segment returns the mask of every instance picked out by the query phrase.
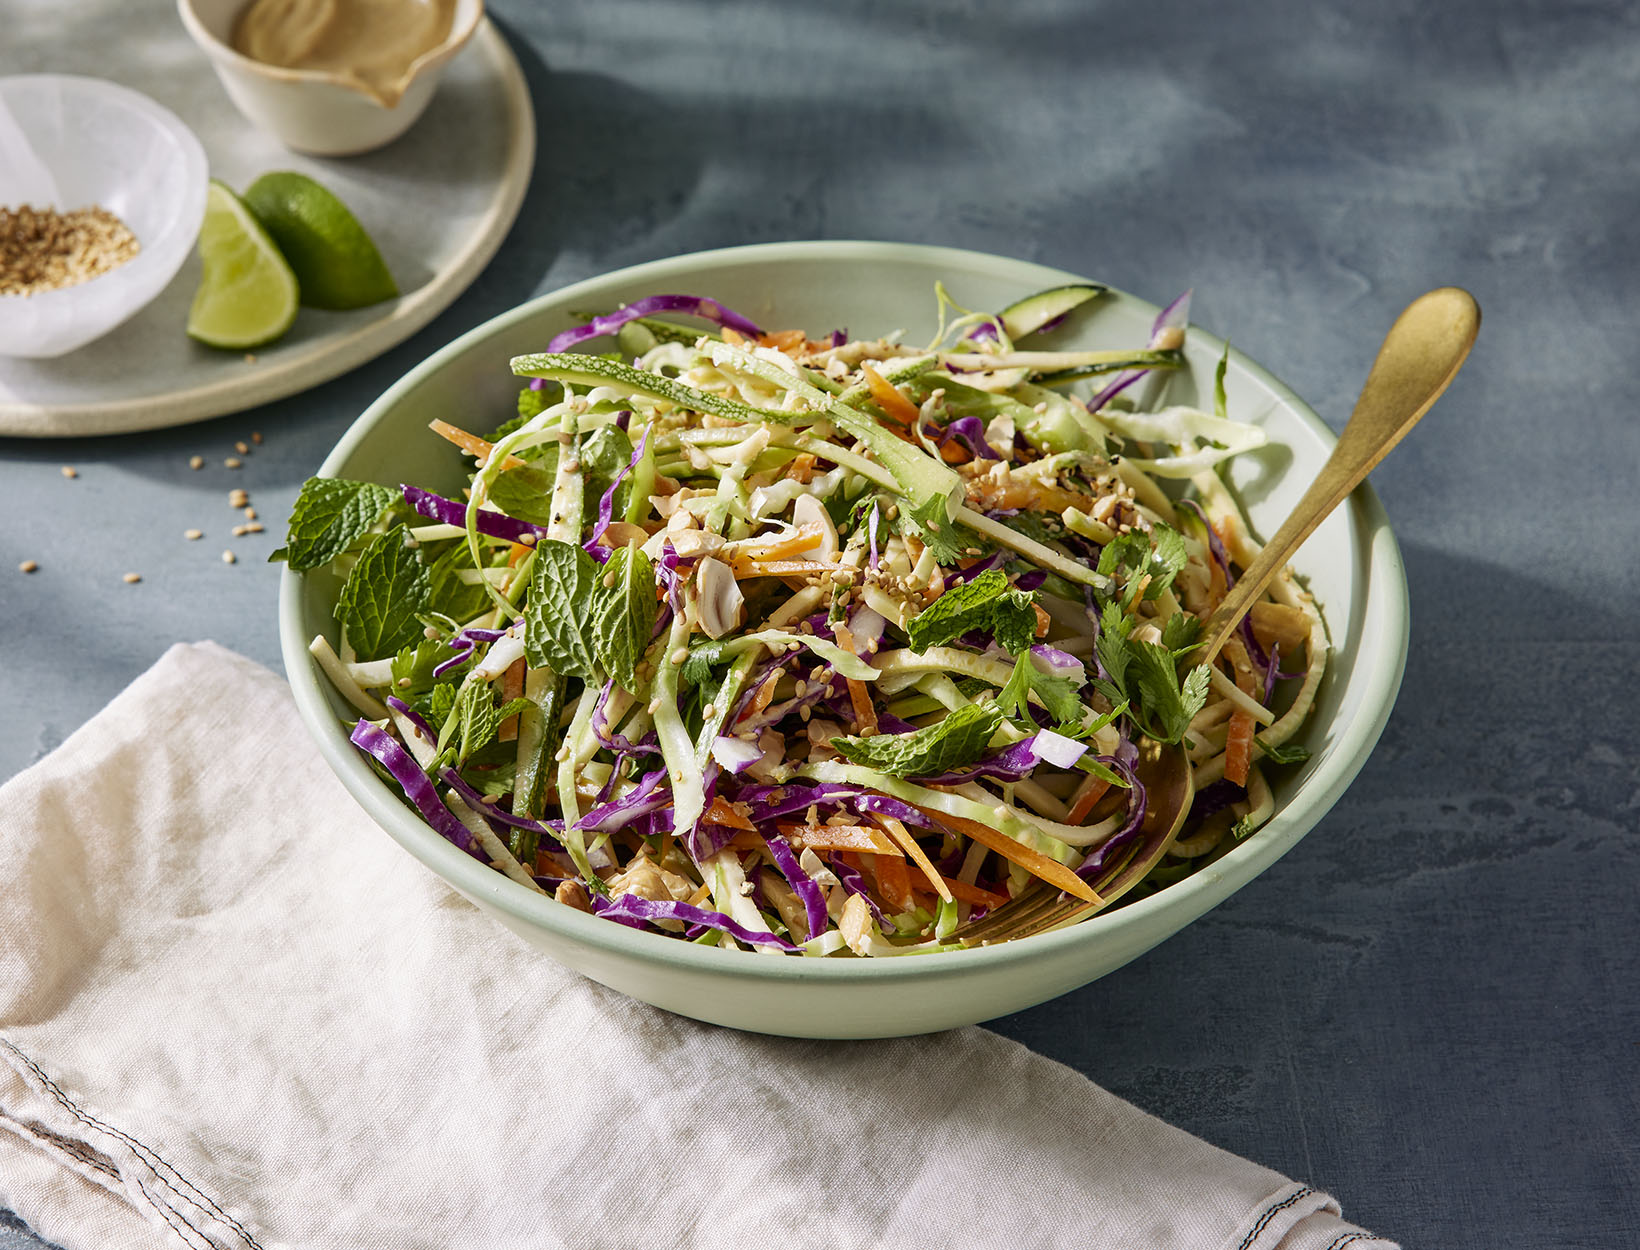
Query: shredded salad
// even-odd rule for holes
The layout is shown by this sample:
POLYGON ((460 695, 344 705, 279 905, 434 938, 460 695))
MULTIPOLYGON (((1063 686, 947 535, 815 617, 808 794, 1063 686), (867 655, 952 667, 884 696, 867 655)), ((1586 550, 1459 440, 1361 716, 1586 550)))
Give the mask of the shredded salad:
POLYGON ((1188 297, 1162 310, 1148 343, 1113 352, 1052 349, 1054 327, 1105 290, 1091 283, 1036 293, 998 313, 964 310, 939 288, 940 332, 930 345, 760 326, 710 298, 659 294, 592 316, 511 367, 522 380, 516 416, 484 434, 438 420, 432 429, 472 459, 471 480, 459 494, 324 477, 304 484, 277 560, 338 575, 339 642, 315 637, 311 653, 358 715, 350 740, 433 829, 465 852, 563 905, 684 941, 771 954, 886 956, 959 948, 963 928, 1038 882, 1102 905, 1092 886, 1134 853, 1147 803, 1135 765, 1143 739, 1182 746, 1194 769, 1195 797, 1184 829, 1129 897, 1152 893, 1229 850, 1274 811, 1265 769, 1305 758, 1292 739, 1310 709, 1328 655, 1325 629, 1312 599, 1284 572, 1210 664, 1190 661, 1201 624, 1259 549, 1219 469, 1229 456, 1264 443, 1262 429, 1228 418, 1220 361, 1213 412, 1135 399, 1165 395, 1168 372, 1182 368, 1188 297))

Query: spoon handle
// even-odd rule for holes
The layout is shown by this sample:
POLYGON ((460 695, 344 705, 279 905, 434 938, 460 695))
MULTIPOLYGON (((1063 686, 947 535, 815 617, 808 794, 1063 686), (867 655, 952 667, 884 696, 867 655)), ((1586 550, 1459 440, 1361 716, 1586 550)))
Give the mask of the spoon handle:
POLYGON ((1464 362, 1478 333, 1481 311, 1471 295, 1458 287, 1441 287, 1418 298, 1400 314, 1384 340, 1351 417, 1319 474, 1288 517, 1205 623, 1194 661, 1210 663, 1270 580, 1322 521, 1352 492, 1437 400, 1464 362))

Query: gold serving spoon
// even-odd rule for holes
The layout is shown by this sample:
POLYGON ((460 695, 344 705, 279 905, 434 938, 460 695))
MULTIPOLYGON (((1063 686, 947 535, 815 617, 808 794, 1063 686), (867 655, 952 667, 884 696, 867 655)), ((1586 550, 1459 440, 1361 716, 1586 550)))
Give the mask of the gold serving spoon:
MULTIPOLYGON (((1192 662, 1211 662, 1265 587, 1305 540, 1410 430, 1446 389, 1468 355, 1478 333, 1481 309, 1469 292, 1445 286, 1419 297, 1401 313, 1385 337, 1351 416, 1326 462, 1298 504, 1204 625, 1192 662)), ((1107 906, 1143 878, 1172 845, 1187 816, 1194 794, 1191 765, 1183 745, 1161 745, 1146 739, 1136 771, 1147 792, 1146 816, 1134 850, 1092 884, 1099 903, 1065 897, 1047 886, 1035 885, 978 921, 958 928, 952 937, 967 946, 984 945, 1045 932, 1075 922, 1107 906)))

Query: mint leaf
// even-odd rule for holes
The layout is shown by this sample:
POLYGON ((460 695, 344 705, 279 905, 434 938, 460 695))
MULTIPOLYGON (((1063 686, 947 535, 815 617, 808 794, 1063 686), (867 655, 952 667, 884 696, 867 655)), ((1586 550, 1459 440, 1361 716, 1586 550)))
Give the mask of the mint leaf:
POLYGON ((635 692, 639 685, 635 670, 649 646, 658 610, 652 561, 635 544, 614 552, 604 566, 593 606, 592 621, 593 649, 606 674, 625 690, 635 692))
POLYGON ((525 616, 525 639, 527 659, 532 667, 549 667, 559 674, 591 682, 599 680, 599 672, 588 635, 595 593, 601 575, 597 563, 578 545, 547 539, 537 543, 525 616))
POLYGON ((475 569, 466 541, 455 540, 429 566, 430 587, 428 611, 446 617, 455 622, 467 622, 492 604, 483 584, 464 582, 458 575, 460 571, 475 569))
POLYGON ((401 495, 387 486, 344 479, 315 477, 305 482, 292 509, 285 545, 269 556, 269 562, 284 560, 292 570, 303 571, 324 566, 350 548, 353 543, 372 529, 401 495))
MULTIPOLYGON (((596 429, 583 440, 579 455, 585 480, 585 493, 589 523, 595 521, 603 494, 614 480, 632 462, 634 450, 630 437, 616 425, 605 425, 596 429)), ((616 488, 612 500, 612 518, 619 519, 625 515, 632 492, 632 480, 629 474, 616 488)))
POLYGON ((454 734, 449 734, 448 725, 441 733, 441 744, 453 738, 456 744, 457 767, 494 740, 502 721, 530 706, 528 699, 516 698, 499 707, 495 706, 493 689, 487 682, 469 681, 462 686, 456 697, 453 710, 454 734))
POLYGON ((1256 739, 1255 741, 1265 757, 1275 764, 1289 764, 1302 763, 1311 758, 1312 752, 1297 743, 1273 746, 1256 739))
POLYGON ((417 709, 432 729, 443 737, 442 730, 449 720, 455 704, 458 690, 458 683, 446 681, 434 686, 417 709))
POLYGON ((993 734, 1003 719, 1001 710, 993 703, 965 705, 935 724, 908 734, 880 734, 869 738, 841 737, 831 739, 831 746, 848 761, 896 777, 932 776, 952 771, 972 762, 985 752, 993 734))
POLYGON ((358 559, 340 593, 335 610, 349 643, 363 661, 387 657, 420 638, 423 628, 419 615, 427 609, 431 582, 416 550, 406 545, 409 530, 401 524, 375 538, 358 559))
POLYGON ((550 525, 553 487, 556 474, 556 455, 549 461, 543 459, 502 472, 490 484, 489 501, 511 517, 540 526, 550 525))
POLYGON ((906 624, 912 650, 919 652, 947 643, 973 630, 991 633, 999 645, 1016 655, 1028 649, 1035 635, 1036 617, 1031 594, 1012 588, 1001 570, 992 569, 967 582, 951 588, 906 624))

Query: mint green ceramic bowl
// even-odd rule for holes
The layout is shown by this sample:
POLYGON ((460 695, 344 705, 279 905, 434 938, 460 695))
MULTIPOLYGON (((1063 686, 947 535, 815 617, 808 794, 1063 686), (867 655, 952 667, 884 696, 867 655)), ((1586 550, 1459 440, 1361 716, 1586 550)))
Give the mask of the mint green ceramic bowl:
MULTIPOLYGON (((329 687, 307 649, 316 633, 336 637, 332 608, 339 586, 329 576, 283 574, 280 611, 283 655, 298 706, 322 753, 352 794, 388 834, 469 900, 545 955, 608 986, 677 1013, 746 1030, 807 1037, 864 1038, 927 1032, 1001 1016, 1062 995, 1130 962, 1216 905, 1275 862, 1326 814, 1361 768, 1391 710, 1403 672, 1408 635, 1407 590, 1398 547, 1375 495, 1364 486, 1315 533, 1296 562, 1322 607, 1335 649, 1315 713, 1301 738, 1313 758, 1276 784, 1277 812, 1269 823, 1223 858, 1168 889, 1059 932, 976 950, 901 959, 778 958, 700 947, 594 918, 527 890, 451 846, 403 804, 348 742, 349 709, 329 687)), ((868 242, 809 242, 751 246, 701 253, 635 266, 545 295, 476 328, 419 365, 370 406, 323 462, 322 475, 455 489, 463 483, 463 460, 425 428, 435 416, 482 431, 511 412, 519 384, 507 370, 510 356, 540 350, 553 334, 573 324, 570 310, 604 310, 647 294, 681 292, 717 298, 763 325, 874 334, 902 328, 911 342, 927 341, 936 326, 935 281, 967 307, 1001 308, 1024 294, 1083 278, 1039 265, 952 249, 868 242)), ((1233 479, 1258 533, 1272 533, 1325 458, 1334 440, 1324 423, 1286 387, 1255 363, 1232 351, 1226 380, 1232 415, 1266 426, 1271 446, 1238 460, 1233 479)), ((1068 327, 1061 340, 1081 347, 1129 346, 1146 341, 1156 307, 1114 292, 1068 327)), ((1171 402, 1206 401, 1223 342, 1192 328, 1186 348, 1193 379, 1177 375, 1170 383, 1171 402)))

